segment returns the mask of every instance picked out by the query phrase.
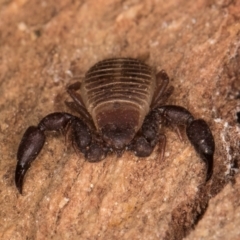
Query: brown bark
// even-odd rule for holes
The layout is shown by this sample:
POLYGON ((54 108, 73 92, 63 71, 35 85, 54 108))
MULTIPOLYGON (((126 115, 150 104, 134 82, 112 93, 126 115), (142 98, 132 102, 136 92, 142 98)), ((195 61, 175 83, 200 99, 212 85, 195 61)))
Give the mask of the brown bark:
POLYGON ((240 131, 235 112, 240 111, 239 97, 240 93, 240 0, 202 0, 190 1, 184 0, 154 1, 144 0, 114 1, 106 0, 72 1, 68 0, 50 1, 13 0, 0 2, 0 174, 1 184, 0 239, 183 239, 212 239, 217 236, 221 239, 240 239, 239 224, 239 175, 235 175, 239 162, 239 139, 240 131), (65 92, 65 86, 75 81, 72 76, 82 78, 91 65, 102 59, 119 56, 141 58, 158 70, 165 69, 171 78, 171 84, 176 88, 168 103, 184 106, 197 118, 204 118, 208 123, 215 137, 216 147, 214 162, 214 174, 211 181, 204 185, 205 166, 188 141, 181 142, 173 131, 166 129, 167 145, 164 162, 159 161, 158 149, 147 159, 139 159, 127 151, 121 158, 111 155, 101 162, 95 164, 86 162, 81 154, 77 154, 61 134, 49 134, 43 150, 26 175, 24 183, 23 196, 18 193, 14 184, 14 174, 16 163, 16 152, 22 135, 28 126, 37 124, 46 114, 56 111, 69 111, 63 102, 69 98, 65 92))

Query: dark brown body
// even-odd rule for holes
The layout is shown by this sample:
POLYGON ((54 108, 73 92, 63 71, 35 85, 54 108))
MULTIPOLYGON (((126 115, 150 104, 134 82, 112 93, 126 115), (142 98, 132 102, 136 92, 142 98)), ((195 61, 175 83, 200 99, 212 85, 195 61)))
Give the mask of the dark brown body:
POLYGON ((139 130, 145 117, 149 111, 156 85, 156 76, 152 68, 140 61, 135 59, 125 58, 118 58, 116 59, 109 59, 99 62, 88 71, 81 85, 81 96, 87 110, 90 114, 98 131, 100 131, 107 124, 112 124, 124 128, 128 125, 134 128, 135 133, 139 130))
POLYGON ((163 159, 164 151, 166 143, 166 137, 163 131, 164 125, 173 126, 176 130, 181 125, 185 126, 187 135, 189 140, 199 154, 201 158, 206 164, 207 169, 206 180, 210 180, 213 170, 213 157, 215 145, 212 134, 206 122, 202 119, 195 119, 188 110, 180 106, 170 105, 165 105, 166 101, 173 91, 173 87, 167 88, 169 81, 168 76, 164 70, 160 71, 157 76, 151 67, 136 59, 126 58, 117 58, 104 60, 99 62, 89 69, 82 83, 77 82, 69 86, 67 90, 73 101, 66 103, 70 108, 79 114, 79 117, 65 112, 55 112, 44 117, 37 126, 30 126, 25 132, 19 146, 17 156, 18 161, 15 174, 15 183, 20 193, 22 193, 23 180, 24 176, 31 164, 36 158, 40 152, 44 144, 46 138, 45 131, 58 131, 65 129, 70 132, 71 139, 74 147, 80 151, 89 162, 96 162, 105 158, 107 154, 115 152, 120 157, 124 150, 129 150, 139 157, 146 157, 150 155, 157 143, 162 149, 161 159, 163 159))

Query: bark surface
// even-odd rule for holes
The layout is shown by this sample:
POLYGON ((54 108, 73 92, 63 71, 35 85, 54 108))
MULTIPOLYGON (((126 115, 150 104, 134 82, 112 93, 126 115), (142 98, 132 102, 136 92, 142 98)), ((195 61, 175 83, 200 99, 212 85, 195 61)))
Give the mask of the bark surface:
POLYGON ((237 122, 237 113, 240 109, 240 0, 198 0, 194 1, 180 0, 159 1, 139 0, 113 1, 107 0, 69 1, 71 0, 48 1, 12 0, 0 2, 0 183, 0 239, 7 239, 184 239, 240 239, 240 205, 240 178, 237 172, 240 159, 240 126, 237 122), (151 157, 139 159, 127 151, 120 159, 115 155, 110 155, 100 163, 87 163, 81 154, 75 152, 68 140, 60 133, 47 134, 47 142, 42 151, 25 176, 23 195, 19 194, 14 184, 14 175, 16 164, 16 154, 21 137, 28 126, 37 124, 47 114, 57 111, 70 111, 63 102, 70 99, 65 90, 67 85, 73 83, 76 77, 81 80, 88 69, 98 61, 114 57, 130 57, 142 59, 157 70, 165 69, 168 74, 175 89, 168 103, 180 105, 186 108, 197 118, 205 118, 214 135, 216 146, 213 177, 208 184, 204 184, 205 174, 204 164, 184 136, 185 141, 180 141, 176 133, 171 128, 166 128, 167 143, 164 161, 160 161, 160 154, 157 147, 151 157))

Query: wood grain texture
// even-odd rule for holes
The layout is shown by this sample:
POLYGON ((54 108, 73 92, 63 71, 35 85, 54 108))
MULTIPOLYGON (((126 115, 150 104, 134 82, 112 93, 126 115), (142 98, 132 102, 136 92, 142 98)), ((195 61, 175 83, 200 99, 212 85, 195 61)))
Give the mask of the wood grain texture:
POLYGON ((239 136, 240 132, 236 114, 240 109, 239 97, 240 93, 239 77, 240 61, 240 1, 218 0, 199 0, 195 1, 179 0, 159 1, 139 0, 116 1, 104 0, 72 1, 68 0, 50 1, 11 0, 13 1, 0 1, 0 175, 1 182, 0 187, 0 239, 7 239, 182 239, 189 236, 189 239, 213 239, 217 236, 221 239, 239 239, 239 213, 236 199, 240 198, 238 189, 239 179, 237 172, 239 164, 239 136), (167 143, 164 161, 160 161, 158 147, 149 158, 139 159, 127 152, 120 159, 113 155, 96 164, 85 162, 83 156, 75 152, 71 145, 62 134, 48 134, 47 142, 38 158, 32 165, 25 178, 23 196, 19 195, 14 184, 14 173, 16 165, 16 152, 23 133, 28 126, 35 125, 46 115, 55 111, 69 111, 63 102, 70 99, 65 90, 66 86, 76 81, 73 77, 81 81, 88 69, 100 60, 115 57, 128 57, 139 58, 157 70, 165 69, 175 90, 168 103, 180 105, 186 108, 197 118, 204 118, 212 130, 216 144, 216 152, 214 158, 214 171, 212 179, 208 184, 204 185, 205 170, 204 165, 187 140, 180 141, 176 133, 170 128, 166 128, 167 143), (201 231, 212 228, 216 231, 209 231, 201 231))

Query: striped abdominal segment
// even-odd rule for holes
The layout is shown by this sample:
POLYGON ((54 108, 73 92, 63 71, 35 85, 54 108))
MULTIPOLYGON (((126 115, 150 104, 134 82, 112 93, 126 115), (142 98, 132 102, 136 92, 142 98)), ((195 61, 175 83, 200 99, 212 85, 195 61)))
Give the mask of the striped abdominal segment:
POLYGON ((88 71, 82 84, 81 93, 84 102, 87 109, 92 116, 97 129, 100 129, 106 122, 121 125, 131 125, 137 131, 140 127, 144 118, 149 111, 149 107, 152 100, 153 94, 155 87, 155 76, 152 68, 140 61, 135 59, 123 58, 119 58, 117 59, 109 59, 99 62, 88 71))

